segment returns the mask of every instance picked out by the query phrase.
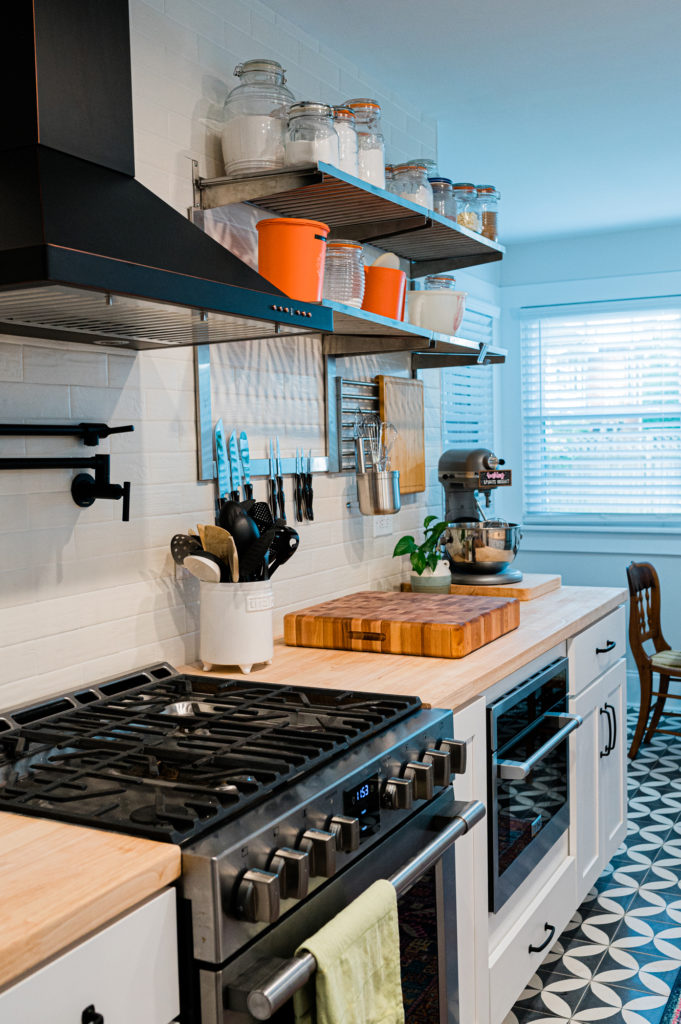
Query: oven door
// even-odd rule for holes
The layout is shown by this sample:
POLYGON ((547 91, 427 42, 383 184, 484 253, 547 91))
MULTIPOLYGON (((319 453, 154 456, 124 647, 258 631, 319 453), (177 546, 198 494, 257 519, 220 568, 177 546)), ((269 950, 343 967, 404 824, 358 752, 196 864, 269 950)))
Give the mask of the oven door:
POLYGON ((206 1024, 246 1024, 258 1020, 270 1020, 278 1024, 293 1024, 293 994, 313 976, 315 964, 313 957, 294 957, 296 948, 379 878, 390 878, 397 890, 404 1004, 407 1024, 455 1024, 459 1021, 454 848, 456 839, 485 816, 484 805, 476 801, 469 804, 455 803, 451 789, 443 792, 344 871, 333 878, 260 937, 248 949, 217 969, 199 964, 197 980, 200 998, 200 1016, 181 1018, 206 1024))
POLYGON ((490 736, 492 749, 490 764, 490 910, 498 911, 569 826, 569 735, 582 723, 580 716, 567 713, 567 659, 561 659, 490 708, 490 736))

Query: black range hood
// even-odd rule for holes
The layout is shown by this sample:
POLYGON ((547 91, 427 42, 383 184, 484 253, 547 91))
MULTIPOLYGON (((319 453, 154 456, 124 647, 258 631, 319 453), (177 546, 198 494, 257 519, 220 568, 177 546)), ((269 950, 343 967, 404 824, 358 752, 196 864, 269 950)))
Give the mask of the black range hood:
POLYGON ((128 0, 17 0, 4 12, 3 33, 14 54, 0 158, 0 333, 143 349, 332 331, 332 313, 323 307, 288 299, 275 287, 134 179, 134 158, 128 0))

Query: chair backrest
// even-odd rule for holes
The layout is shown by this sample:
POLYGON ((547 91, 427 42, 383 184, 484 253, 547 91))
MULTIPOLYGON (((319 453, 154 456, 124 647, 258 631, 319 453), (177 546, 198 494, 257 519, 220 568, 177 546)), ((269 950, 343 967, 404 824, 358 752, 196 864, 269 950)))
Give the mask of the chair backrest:
POLYGON ((669 646, 662 635, 660 621, 660 612, 661 600, 658 574, 651 563, 637 563, 632 561, 627 568, 627 574, 630 596, 629 640, 638 667, 640 659, 645 659, 646 664, 650 659, 643 646, 644 641, 652 640, 656 651, 668 650, 669 646))

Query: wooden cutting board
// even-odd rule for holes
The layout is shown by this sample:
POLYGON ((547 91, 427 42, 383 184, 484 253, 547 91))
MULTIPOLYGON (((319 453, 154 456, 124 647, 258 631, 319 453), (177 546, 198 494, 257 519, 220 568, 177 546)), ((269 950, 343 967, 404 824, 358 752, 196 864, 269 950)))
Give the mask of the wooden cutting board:
MULTIPOLYGON (((502 583, 482 586, 478 585, 467 585, 451 584, 450 589, 451 594, 475 596, 504 597, 514 597, 521 601, 530 601, 561 588, 561 575, 535 574, 525 573, 522 581, 515 583, 502 583)), ((411 592, 411 583, 402 583, 401 587, 402 591, 411 592)))
POLYGON ((391 468, 400 472, 400 493, 413 493, 425 491, 426 485, 424 423, 424 397, 423 382, 407 378, 380 375, 376 377, 379 388, 379 408, 381 420, 392 423, 396 427, 398 434, 390 456, 391 468))
POLYGON ((519 626, 519 603, 516 599, 403 593, 399 592, 360 592, 287 614, 284 618, 284 638, 287 645, 380 653, 403 654, 445 658, 461 658, 519 626))

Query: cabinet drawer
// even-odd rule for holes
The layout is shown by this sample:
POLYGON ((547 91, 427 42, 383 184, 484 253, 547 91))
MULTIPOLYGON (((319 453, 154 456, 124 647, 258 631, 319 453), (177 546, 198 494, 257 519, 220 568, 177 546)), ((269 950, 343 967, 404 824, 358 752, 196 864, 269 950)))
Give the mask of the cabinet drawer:
POLYGON ((603 672, 626 654, 625 627, 625 607, 619 607, 607 616, 568 641, 568 654, 570 665, 570 691, 572 695, 579 693, 603 672))
POLYGON ((575 861, 571 856, 563 864, 558 872, 538 894, 512 930, 492 954, 490 960, 490 1024, 501 1024, 516 1000, 570 920, 576 906, 575 885, 575 861), (545 944, 545 948, 538 952, 530 952, 530 946, 536 947, 545 944), (552 934, 545 928, 547 924, 556 929, 552 934))
POLYGON ((92 1004, 107 1024, 168 1024, 179 1013, 175 890, 167 890, 82 942, 0 994, 0 1021, 35 1024, 81 1024, 83 1010, 92 1004))

